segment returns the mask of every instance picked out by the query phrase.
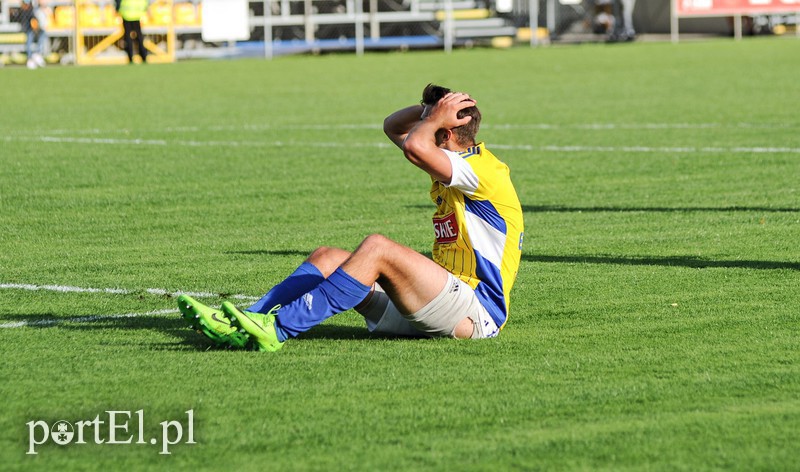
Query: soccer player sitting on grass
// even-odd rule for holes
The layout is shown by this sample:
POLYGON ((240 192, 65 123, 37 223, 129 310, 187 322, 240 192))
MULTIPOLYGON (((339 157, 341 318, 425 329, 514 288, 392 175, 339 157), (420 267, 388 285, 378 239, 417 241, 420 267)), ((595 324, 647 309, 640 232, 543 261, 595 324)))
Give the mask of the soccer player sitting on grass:
POLYGON ((430 175, 432 182, 430 195, 437 208, 433 218, 435 238, 431 259, 382 235, 369 235, 353 252, 331 247, 319 247, 291 274, 252 306, 243 311, 224 301, 220 310, 210 308, 185 295, 178 297, 179 310, 192 326, 218 344, 264 351, 278 351, 286 341, 314 327, 333 315, 353 308, 364 317, 370 331, 397 335, 464 338, 487 338, 496 336, 504 325, 509 313, 509 295, 519 267, 523 234, 522 210, 506 166, 475 139, 482 118, 475 101, 465 93, 453 93, 441 86, 429 85, 424 89, 422 103, 398 110, 384 120, 384 130, 389 139, 399 147, 410 162, 430 175))

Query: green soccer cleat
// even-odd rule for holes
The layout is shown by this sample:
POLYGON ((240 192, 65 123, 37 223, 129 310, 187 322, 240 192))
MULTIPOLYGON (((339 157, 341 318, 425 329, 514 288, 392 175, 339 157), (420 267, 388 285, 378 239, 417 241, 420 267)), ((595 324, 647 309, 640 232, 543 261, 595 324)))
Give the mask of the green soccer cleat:
POLYGON ((282 348, 284 343, 278 340, 277 334, 275 328, 275 316, 280 305, 273 307, 268 314, 264 314, 246 311, 242 312, 229 302, 223 302, 221 307, 223 311, 231 320, 233 325, 239 328, 239 333, 245 335, 249 335, 250 347, 254 350, 273 352, 277 351, 282 348))
POLYGON ((247 346, 250 337, 245 333, 241 333, 231 324, 231 320, 224 315, 222 311, 214 309, 196 301, 187 295, 180 295, 178 298, 178 306, 183 318, 187 320, 191 328, 196 330, 207 337, 218 346, 228 346, 234 348, 243 348, 247 346))

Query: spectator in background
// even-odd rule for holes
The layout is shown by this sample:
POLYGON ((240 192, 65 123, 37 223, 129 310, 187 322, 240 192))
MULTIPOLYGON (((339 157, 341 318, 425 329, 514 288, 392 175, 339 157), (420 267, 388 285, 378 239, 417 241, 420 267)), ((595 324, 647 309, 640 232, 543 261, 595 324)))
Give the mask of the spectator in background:
POLYGON ((601 34, 606 35, 610 40, 613 36, 616 22, 613 13, 613 7, 612 0, 594 0, 594 8, 592 20, 592 31, 596 34, 601 34))
POLYGON ((636 0, 618 0, 621 10, 621 21, 620 30, 616 39, 620 41, 634 41, 636 33, 633 24, 633 11, 635 6, 636 0))
POLYGON ((115 6, 123 21, 125 50, 129 59, 129 63, 133 63, 134 52, 133 49, 133 42, 136 41, 138 54, 141 57, 142 63, 146 63, 147 51, 144 45, 144 38, 142 33, 140 20, 145 13, 149 4, 149 0, 115 0, 115 6))
POLYGON ((26 43, 27 65, 28 69, 34 69, 38 67, 44 67, 46 64, 43 56, 44 52, 44 46, 47 40, 47 36, 44 29, 46 18, 38 7, 38 5, 34 5, 31 0, 23 0, 21 7, 18 13, 18 20, 21 26, 22 31, 26 33, 26 43), (36 44, 36 48, 34 50, 34 44, 36 44))

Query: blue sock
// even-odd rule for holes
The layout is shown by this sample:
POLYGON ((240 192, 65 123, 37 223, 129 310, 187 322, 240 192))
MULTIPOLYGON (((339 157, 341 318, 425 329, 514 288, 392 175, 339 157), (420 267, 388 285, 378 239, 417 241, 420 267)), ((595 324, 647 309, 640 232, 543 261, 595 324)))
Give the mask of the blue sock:
POLYGON ((280 283, 276 285, 265 295, 253 305, 249 307, 246 311, 262 313, 268 313, 275 305, 286 305, 308 292, 317 287, 325 278, 316 266, 306 261, 301 264, 296 270, 280 283))
POLYGON ((339 267, 333 274, 315 288, 297 299, 280 308, 276 320, 276 331, 280 341, 296 336, 318 325, 335 314, 345 311, 354 307, 364 300, 371 290, 371 286, 367 286, 352 277, 339 267))

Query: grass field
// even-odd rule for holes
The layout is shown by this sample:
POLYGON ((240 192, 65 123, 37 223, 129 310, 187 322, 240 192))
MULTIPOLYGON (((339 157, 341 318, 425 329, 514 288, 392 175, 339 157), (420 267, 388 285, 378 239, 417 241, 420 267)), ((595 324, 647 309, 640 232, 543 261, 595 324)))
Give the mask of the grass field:
POLYGON ((0 395, 0 462, 3 470, 796 470, 800 467, 800 116, 800 41, 767 39, 671 44, 600 45, 527 49, 397 53, 182 63, 153 66, 0 70, 0 395), (339 315, 274 354, 209 350, 203 339, 183 325, 169 292, 207 292, 204 301, 216 305, 226 298, 244 304, 265 292, 321 244, 352 249, 368 233, 381 233, 424 253, 432 242, 428 178, 388 145, 380 126, 386 114, 414 102, 427 82, 441 83, 475 95, 484 114, 480 138, 509 165, 526 214, 526 240, 509 323, 498 339, 476 342, 388 339, 369 335, 353 311, 339 315), (43 444, 29 455, 30 422, 89 421, 97 418, 106 426, 86 430, 85 444, 43 444), (144 441, 159 437, 166 421, 180 421, 188 431, 190 409, 195 445, 183 440, 161 455, 162 445, 136 444, 141 425, 144 441), (108 441, 108 411, 132 412, 115 437, 135 444, 95 444, 94 431, 108 441))

